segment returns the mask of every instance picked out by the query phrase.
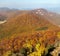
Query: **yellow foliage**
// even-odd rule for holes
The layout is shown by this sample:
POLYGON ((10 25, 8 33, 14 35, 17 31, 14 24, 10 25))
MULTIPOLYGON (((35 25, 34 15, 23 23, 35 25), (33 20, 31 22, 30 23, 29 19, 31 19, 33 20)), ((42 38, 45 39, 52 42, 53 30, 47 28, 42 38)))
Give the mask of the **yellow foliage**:
POLYGON ((34 52, 29 55, 30 56, 41 56, 41 53, 39 52, 34 52))
POLYGON ((45 51, 45 47, 41 46, 38 42, 38 45, 37 43, 35 47, 36 51, 30 54, 29 56, 42 56, 43 52, 45 51))
POLYGON ((40 44, 39 43, 35 45, 37 46, 35 47, 37 51, 40 49, 40 44))
POLYGON ((31 48, 33 46, 29 43, 26 43, 22 46, 25 47, 31 48))
POLYGON ((9 56, 11 53, 11 51, 7 51, 4 55, 3 53, 3 56, 9 56))
POLYGON ((58 38, 60 38, 60 32, 58 32, 57 35, 58 38))

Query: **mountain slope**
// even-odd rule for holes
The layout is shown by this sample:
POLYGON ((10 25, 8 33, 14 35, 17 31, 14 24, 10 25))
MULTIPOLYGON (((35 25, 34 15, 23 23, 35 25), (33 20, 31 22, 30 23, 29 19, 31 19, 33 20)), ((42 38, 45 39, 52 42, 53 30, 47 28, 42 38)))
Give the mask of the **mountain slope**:
POLYGON ((49 22, 59 27, 60 23, 60 14, 52 12, 46 10, 41 8, 42 9, 39 9, 33 10, 33 13, 38 15, 42 15, 43 17, 49 21, 51 21, 49 22))
POLYGON ((41 15, 39 16, 30 12, 27 13, 23 13, 16 16, 10 19, 4 24, 0 25, 0 37, 6 37, 10 35, 10 36, 17 33, 29 32, 41 30, 41 28, 47 28, 53 30, 55 27, 58 28, 52 24, 47 20, 43 17, 41 15))
MULTIPOLYGON (((49 50, 54 47, 54 46, 57 42, 58 41, 60 40, 60 28, 58 27, 49 20, 51 18, 50 15, 49 17, 50 13, 48 15, 48 11, 47 11, 43 9, 39 9, 37 13, 36 11, 38 10, 26 11, 22 12, 24 13, 20 13, 21 11, 20 12, 16 12, 14 15, 14 12, 12 16, 14 17, 9 17, 9 18, 4 24, 0 24, 0 56, 11 55, 13 56, 14 54, 14 56, 17 55, 21 54, 21 56, 34 56, 38 55, 39 56, 43 56, 41 55, 45 56, 48 55, 46 56, 50 55, 50 54, 49 50)), ((53 16, 51 20, 54 18, 53 16)))

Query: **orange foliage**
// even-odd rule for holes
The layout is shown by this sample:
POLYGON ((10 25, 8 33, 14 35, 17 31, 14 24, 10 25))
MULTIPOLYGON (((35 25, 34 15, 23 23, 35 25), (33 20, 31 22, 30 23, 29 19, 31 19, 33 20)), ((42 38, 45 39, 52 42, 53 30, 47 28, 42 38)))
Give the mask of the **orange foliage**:
POLYGON ((24 35, 15 37, 12 36, 12 38, 3 38, 0 42, 0 50, 1 48, 0 53, 2 54, 7 51, 11 50, 12 51, 17 51, 22 47, 23 47, 24 44, 28 42, 30 42, 31 45, 34 46, 37 44, 35 43, 42 43, 40 44, 45 46, 49 44, 54 44, 55 40, 57 39, 56 34, 56 32, 52 31, 45 31, 43 35, 39 32, 38 33, 36 32, 33 34, 22 36, 24 35))

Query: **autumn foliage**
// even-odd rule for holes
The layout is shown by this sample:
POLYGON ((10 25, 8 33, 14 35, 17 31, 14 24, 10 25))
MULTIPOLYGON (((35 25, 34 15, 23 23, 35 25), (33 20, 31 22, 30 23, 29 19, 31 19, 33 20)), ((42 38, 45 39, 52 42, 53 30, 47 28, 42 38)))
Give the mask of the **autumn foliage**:
POLYGON ((4 38, 1 40, 0 41, 0 55, 2 55, 9 51, 16 52, 18 52, 23 46, 23 48, 27 48, 27 47, 31 50, 33 47, 37 50, 29 54, 29 56, 34 56, 35 54, 33 53, 40 53, 36 55, 41 56, 45 50, 45 47, 46 49, 48 45, 53 45, 55 42, 57 38, 58 40, 57 32, 51 31, 47 30, 49 31, 41 32, 35 32, 34 34, 24 35, 26 36, 20 35, 22 36, 13 37, 13 36, 9 38, 4 38), (44 50, 39 49, 42 48, 44 50), (42 53, 41 54, 41 52, 42 52, 42 53))
POLYGON ((0 39, 1 37, 0 42, 0 56, 20 56, 18 55, 23 56, 44 56, 48 53, 48 49, 52 46, 54 46, 54 45, 59 38, 60 40, 60 29, 59 31, 60 28, 59 28, 56 26, 50 23, 49 21, 45 20, 45 18, 40 15, 41 16, 28 12, 30 13, 23 13, 20 15, 19 13, 18 16, 15 16, 10 19, 8 19, 8 21, 4 24, 0 25, 0 39))

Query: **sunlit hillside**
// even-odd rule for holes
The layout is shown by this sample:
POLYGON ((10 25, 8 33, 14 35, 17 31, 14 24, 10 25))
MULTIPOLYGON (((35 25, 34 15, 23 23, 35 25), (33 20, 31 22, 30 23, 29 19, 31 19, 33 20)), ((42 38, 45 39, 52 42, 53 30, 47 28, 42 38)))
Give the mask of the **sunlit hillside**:
POLYGON ((12 10, 14 11, 10 10, 9 13, 9 14, 5 11, 6 14, 4 14, 0 13, 2 15, 7 17, 2 17, 2 16, 0 17, 1 19, 0 21, 5 22, 3 23, 0 22, 1 23, 0 26, 0 56, 47 56, 54 55, 52 54, 54 49, 60 45, 58 42, 59 40, 60 42, 60 28, 56 20, 57 17, 59 21, 60 16, 59 18, 60 15, 56 13, 50 12, 44 9, 36 9, 34 10, 25 10, 27 11, 23 10, 19 11, 21 10, 12 10), (6 22, 3 21, 6 20, 6 22))

